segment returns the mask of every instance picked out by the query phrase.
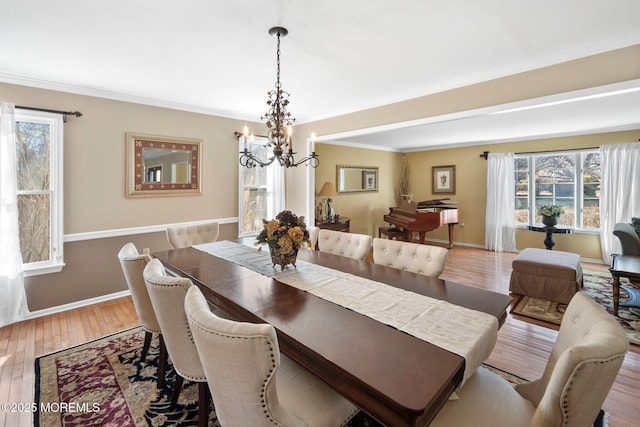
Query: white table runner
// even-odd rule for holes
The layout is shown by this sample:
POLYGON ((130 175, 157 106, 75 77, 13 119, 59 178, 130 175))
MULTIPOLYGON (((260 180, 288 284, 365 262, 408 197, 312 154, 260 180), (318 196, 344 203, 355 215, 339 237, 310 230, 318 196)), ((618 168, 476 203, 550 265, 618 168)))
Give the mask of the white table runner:
POLYGON ((461 386, 488 357, 496 343, 498 326, 498 320, 492 315, 463 307, 364 278, 300 260, 296 262, 297 268, 287 268, 283 272, 273 267, 269 251, 261 251, 229 240, 193 246, 194 248, 234 263, 364 315, 464 357, 466 361, 466 368, 461 386))

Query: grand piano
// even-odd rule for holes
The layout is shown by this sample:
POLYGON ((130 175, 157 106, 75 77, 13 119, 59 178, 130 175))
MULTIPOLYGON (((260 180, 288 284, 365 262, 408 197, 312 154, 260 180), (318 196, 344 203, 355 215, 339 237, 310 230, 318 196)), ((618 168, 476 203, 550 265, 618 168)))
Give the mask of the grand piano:
POLYGON ((435 199, 416 203, 403 200, 399 207, 391 207, 389 214, 384 215, 384 221, 404 231, 404 240, 410 240, 411 233, 416 232, 419 234, 419 242, 424 245, 425 233, 436 229, 446 224, 449 230, 449 248, 453 248, 453 236, 454 230, 453 226, 458 223, 458 210, 455 206, 455 202, 447 202, 449 198, 444 199, 435 199))

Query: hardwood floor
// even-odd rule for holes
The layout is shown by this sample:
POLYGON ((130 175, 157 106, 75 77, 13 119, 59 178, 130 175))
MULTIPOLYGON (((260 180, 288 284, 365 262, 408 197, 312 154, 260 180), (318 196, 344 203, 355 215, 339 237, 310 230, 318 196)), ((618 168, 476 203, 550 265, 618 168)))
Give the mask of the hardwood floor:
MULTIPOLYGON (((138 325, 139 321, 130 296, 65 312, 29 320, 0 328, 0 404, 8 402, 33 402, 35 377, 34 366, 35 357, 79 344, 122 330, 138 325)), ((31 413, 4 412, 0 410, 0 426, 11 427, 27 427, 33 424, 33 417, 31 413)))
MULTIPOLYGON (((126 297, 62 313, 25 321, 0 328, 0 403, 11 402, 32 402, 34 395, 34 365, 35 357, 84 342, 137 325, 138 320, 130 298, 126 297)), ((499 332, 497 344, 487 363, 528 379, 535 379, 541 375, 556 337, 556 331, 510 314, 499 332)), ((450 250, 443 279, 491 290, 507 294, 512 260, 515 254, 499 253, 464 247, 456 247, 450 250)), ((604 405, 604 409, 611 414, 610 427, 634 427, 640 424, 640 346, 631 346, 617 379, 604 405)), ((32 415, 28 413, 19 414, 0 411, 0 427, 32 426, 32 415)), ((583 267, 596 270, 606 270, 606 265, 583 263, 583 267)))

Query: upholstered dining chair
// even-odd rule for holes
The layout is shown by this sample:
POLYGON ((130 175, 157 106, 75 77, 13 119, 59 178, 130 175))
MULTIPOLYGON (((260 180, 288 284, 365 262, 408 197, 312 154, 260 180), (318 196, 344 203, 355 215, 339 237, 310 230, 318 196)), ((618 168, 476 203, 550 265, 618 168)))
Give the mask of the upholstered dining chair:
POLYGON ((441 247, 389 239, 373 238, 373 257, 374 263, 383 265, 432 277, 439 277, 444 270, 448 254, 448 249, 441 247))
POLYGON ((318 246, 319 251, 331 253, 351 258, 362 260, 366 259, 370 251, 373 238, 368 235, 349 233, 326 229, 319 229, 318 246))
POLYGON ((430 425, 436 427, 449 427, 473 425, 482 427, 517 426, 546 427, 557 426, 592 426, 603 403, 617 375, 629 346, 625 333, 616 320, 586 294, 576 293, 566 309, 557 338, 541 378, 531 382, 512 386, 505 380, 482 367, 456 392, 460 400, 449 400, 430 425))
POLYGON ((219 224, 215 221, 204 223, 185 226, 168 227, 166 230, 166 236, 168 241, 174 249, 189 247, 195 245, 213 242, 217 240, 219 233, 219 224))
POLYGON ((184 300, 188 289, 192 286, 191 279, 166 275, 164 267, 158 259, 152 259, 144 269, 143 275, 165 342, 167 351, 177 375, 172 395, 171 407, 175 409, 184 379, 197 382, 199 395, 198 404, 198 426, 204 426, 208 425, 209 404, 208 393, 205 374, 196 348, 192 338, 184 309, 184 300))
POLYGON ((358 409, 331 389, 323 382, 295 362, 280 353, 275 328, 268 324, 257 324, 238 322, 220 318, 210 311, 202 292, 195 286, 188 290, 184 304, 192 334, 204 368, 220 424, 224 426, 238 426, 267 427, 278 426, 315 427, 342 426, 357 413, 358 409))
POLYGON ((158 336, 159 344, 158 374, 157 383, 157 387, 161 388, 164 384, 166 365, 166 351, 160 327, 154 310, 144 281, 143 274, 144 269, 151 259, 150 255, 146 254, 140 254, 133 243, 127 243, 121 249, 117 255, 121 265, 123 273, 133 301, 134 307, 139 318, 143 329, 145 333, 144 343, 141 355, 141 361, 145 360, 154 334, 158 336))
POLYGON ((307 229, 309 233, 309 239, 310 241, 308 245, 309 248, 315 250, 317 246, 318 239, 320 228, 315 226, 308 226, 307 229))

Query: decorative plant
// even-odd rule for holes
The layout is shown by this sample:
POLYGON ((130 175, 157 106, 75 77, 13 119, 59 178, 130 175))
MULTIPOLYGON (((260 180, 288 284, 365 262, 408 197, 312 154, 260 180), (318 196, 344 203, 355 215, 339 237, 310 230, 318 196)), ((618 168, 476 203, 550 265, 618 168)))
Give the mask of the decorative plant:
POLYGON ((537 214, 550 217, 557 217, 563 213, 564 213, 564 209, 560 206, 554 205, 543 205, 538 208, 537 214))
POLYGON ((409 189, 409 175, 410 173, 407 156, 403 154, 400 172, 399 181, 396 187, 395 192, 396 199, 399 206, 402 199, 403 199, 403 195, 408 195, 410 190, 409 189))
POLYGON ((257 237, 255 245, 262 245, 266 244, 278 248, 281 253, 286 254, 296 251, 300 248, 303 242, 309 242, 309 234, 304 221, 304 217, 298 217, 290 211, 286 210, 281 212, 272 221, 263 220, 264 228, 257 237))

